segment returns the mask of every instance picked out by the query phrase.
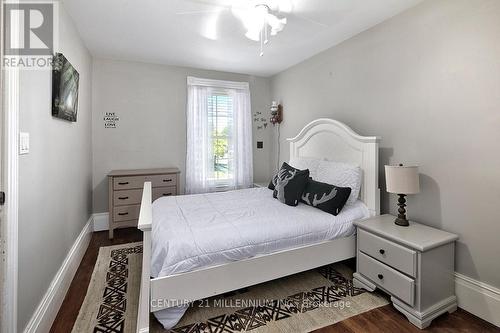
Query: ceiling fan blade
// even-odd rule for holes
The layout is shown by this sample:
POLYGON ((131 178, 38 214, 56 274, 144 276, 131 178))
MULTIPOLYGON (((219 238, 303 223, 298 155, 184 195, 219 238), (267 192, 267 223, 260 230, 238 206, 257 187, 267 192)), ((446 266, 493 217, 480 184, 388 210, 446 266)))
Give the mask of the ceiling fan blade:
POLYGON ((178 12, 177 11, 176 15, 192 15, 203 14, 216 13, 220 13, 221 11, 227 9, 225 8, 219 8, 217 9, 198 10, 197 10, 178 12))
POLYGON ((219 7, 231 8, 232 4, 230 0, 184 0, 186 1, 194 3, 219 7))
POLYGON ((213 6, 221 8, 222 7, 228 9, 246 9, 254 7, 253 1, 257 1, 255 0, 184 0, 192 3, 196 3, 204 5, 213 6))
POLYGON ((296 13, 292 13, 290 14, 298 18, 306 21, 313 24, 318 25, 324 28, 329 28, 330 26, 321 22, 314 20, 306 16, 296 13))

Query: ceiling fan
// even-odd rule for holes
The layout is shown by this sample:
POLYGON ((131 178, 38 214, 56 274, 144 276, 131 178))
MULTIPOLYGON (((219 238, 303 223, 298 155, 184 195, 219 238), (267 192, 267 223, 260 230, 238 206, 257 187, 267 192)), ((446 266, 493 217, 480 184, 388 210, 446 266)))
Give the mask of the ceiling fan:
POLYGON ((260 43, 260 56, 264 56, 264 45, 268 44, 270 36, 275 36, 284 29, 287 23, 287 16, 291 15, 326 28, 326 25, 308 18, 297 13, 294 9, 292 0, 188 0, 188 1, 215 7, 214 9, 180 12, 176 14, 181 15, 199 14, 210 13, 217 13, 221 10, 231 10, 232 14, 241 21, 247 31, 245 36, 249 39, 260 43))

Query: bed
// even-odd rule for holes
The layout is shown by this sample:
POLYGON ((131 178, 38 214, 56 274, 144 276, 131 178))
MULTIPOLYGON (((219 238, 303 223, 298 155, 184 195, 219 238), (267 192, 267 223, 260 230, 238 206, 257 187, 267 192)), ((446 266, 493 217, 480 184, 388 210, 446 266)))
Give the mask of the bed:
POLYGON ((345 207, 337 217, 304 204, 296 207, 287 206, 272 198, 272 192, 265 188, 257 188, 226 192, 163 198, 151 203, 151 183, 145 182, 138 226, 144 233, 144 246, 137 332, 149 332, 149 313, 154 312, 167 326, 169 321, 173 323, 180 318, 188 302, 220 294, 354 257, 355 253, 355 230, 352 221, 379 214, 378 161, 378 137, 359 136, 343 123, 330 119, 318 119, 305 126, 296 137, 288 139, 290 146, 290 158, 321 158, 360 165, 363 172, 363 180, 359 200, 345 207))

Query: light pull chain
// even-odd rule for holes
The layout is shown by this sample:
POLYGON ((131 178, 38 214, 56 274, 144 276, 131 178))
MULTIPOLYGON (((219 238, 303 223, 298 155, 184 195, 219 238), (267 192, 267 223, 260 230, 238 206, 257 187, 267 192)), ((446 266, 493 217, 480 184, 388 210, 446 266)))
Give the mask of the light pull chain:
POLYGON ((264 29, 261 29, 260 32, 260 55, 261 57, 264 56, 264 29))
POLYGON ((268 28, 267 21, 264 26, 264 31, 265 37, 264 44, 268 44, 268 28))

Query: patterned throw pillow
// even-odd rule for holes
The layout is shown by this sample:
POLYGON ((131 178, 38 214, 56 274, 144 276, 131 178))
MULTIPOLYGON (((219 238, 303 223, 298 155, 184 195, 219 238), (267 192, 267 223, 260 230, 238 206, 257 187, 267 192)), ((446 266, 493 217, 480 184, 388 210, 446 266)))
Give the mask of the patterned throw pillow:
POLYGON ((292 167, 285 163, 284 162, 278 173, 274 176, 269 188, 273 187, 273 197, 278 199, 281 202, 291 206, 297 206, 300 200, 309 178, 309 170, 299 170, 292 167))
POLYGON ((351 192, 351 188, 347 187, 340 187, 333 185, 315 181, 310 178, 302 195, 302 201, 312 206, 334 215, 338 215, 346 203, 351 192))

